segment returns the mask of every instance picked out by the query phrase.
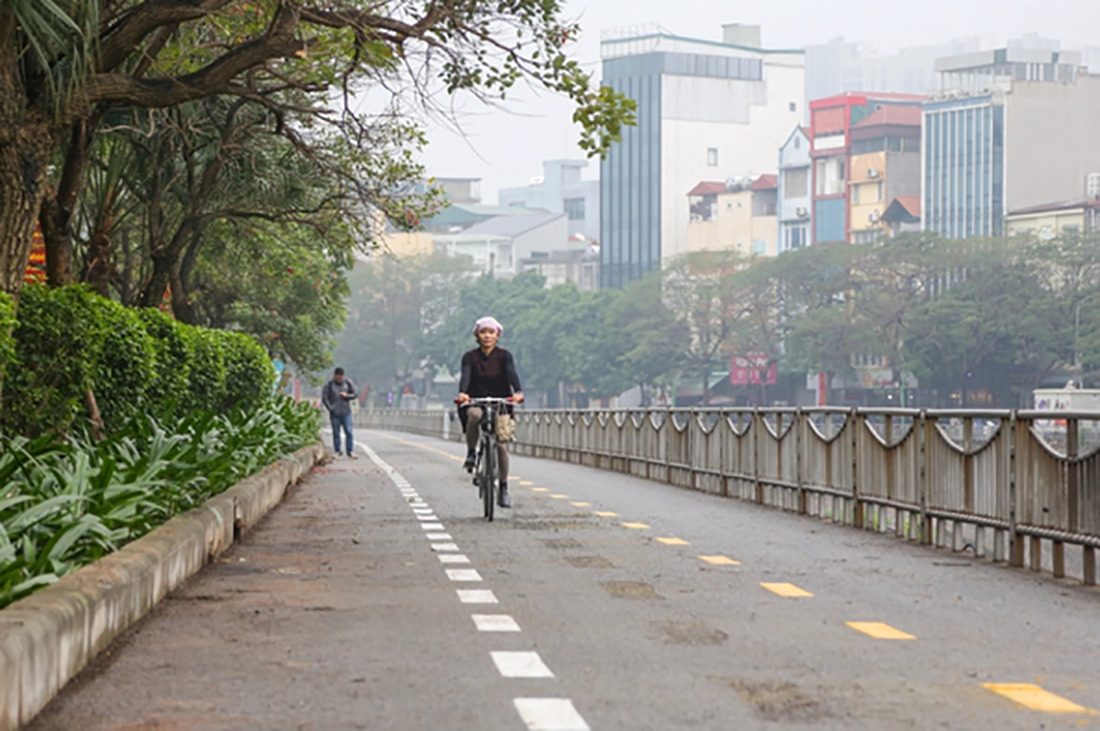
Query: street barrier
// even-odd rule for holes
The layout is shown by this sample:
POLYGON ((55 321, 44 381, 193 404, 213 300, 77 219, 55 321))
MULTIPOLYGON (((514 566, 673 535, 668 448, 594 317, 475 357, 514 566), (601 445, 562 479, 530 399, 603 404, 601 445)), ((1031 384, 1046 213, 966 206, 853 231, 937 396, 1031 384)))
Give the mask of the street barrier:
MULTIPOLYGON (((827 408, 580 410, 517 410, 515 453, 614 471, 829 520, 979 556, 1096 585, 1096 549, 1100 547, 1100 414, 1060 412, 1014 411, 845 409, 827 408), (1079 558, 1066 555, 1066 545, 1080 548, 1079 558)), ((356 418, 360 427, 402 431, 459 442, 461 432, 453 411, 362 411, 356 418)))

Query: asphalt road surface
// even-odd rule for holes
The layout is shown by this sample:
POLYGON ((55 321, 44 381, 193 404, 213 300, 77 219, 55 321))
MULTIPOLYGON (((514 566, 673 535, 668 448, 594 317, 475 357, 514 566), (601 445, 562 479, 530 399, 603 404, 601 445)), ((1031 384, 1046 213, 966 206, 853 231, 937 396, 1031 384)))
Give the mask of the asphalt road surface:
POLYGON ((1100 729, 1100 635, 1100 591, 846 527, 607 472, 528 458, 513 458, 513 504, 492 523, 483 522, 475 489, 460 468, 460 446, 409 435, 359 431, 359 460, 340 459, 317 470, 237 546, 167 599, 73 682, 32 724, 33 729, 359 729, 408 731, 762 729, 1100 729))

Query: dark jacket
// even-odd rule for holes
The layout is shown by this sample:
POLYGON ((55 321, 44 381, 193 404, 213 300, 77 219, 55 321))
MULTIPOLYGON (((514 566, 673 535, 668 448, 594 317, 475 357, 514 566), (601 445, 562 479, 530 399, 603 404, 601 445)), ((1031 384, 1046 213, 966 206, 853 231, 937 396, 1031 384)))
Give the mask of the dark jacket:
POLYGON ((461 376, 459 388, 460 393, 465 393, 474 398, 494 397, 499 398, 507 398, 522 390, 521 384, 512 354, 507 350, 497 347, 487 355, 478 347, 464 354, 461 364, 461 376))
POLYGON ((357 397, 357 392, 355 386, 349 378, 345 377, 342 383, 336 383, 334 379, 326 383, 322 391, 322 403, 332 416, 343 416, 351 413, 350 400, 357 397), (341 397, 342 392, 350 395, 348 399, 341 397))

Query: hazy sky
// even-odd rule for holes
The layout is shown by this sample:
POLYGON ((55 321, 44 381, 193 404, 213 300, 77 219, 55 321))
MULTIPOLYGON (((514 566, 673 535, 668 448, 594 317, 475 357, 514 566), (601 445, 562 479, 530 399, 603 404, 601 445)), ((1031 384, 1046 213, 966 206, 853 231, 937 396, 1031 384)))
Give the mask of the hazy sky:
MULTIPOLYGON (((720 40, 722 23, 760 23, 765 47, 799 47, 825 42, 837 36, 864 44, 885 55, 902 47, 943 42, 955 38, 979 36, 999 45, 1030 32, 1062 41, 1063 47, 1100 46, 1100 0, 912 0, 869 3, 865 0, 780 0, 724 3, 711 0, 567 0, 569 14, 580 21, 584 34, 575 47, 575 55, 599 74, 599 31, 611 28, 655 23, 677 35, 720 40)), ((524 90, 501 109, 461 100, 457 102, 465 137, 436 124, 429 128, 430 144, 422 160, 434 176, 482 177, 482 196, 485 203, 495 203, 498 188, 524 185, 541 171, 542 160, 583 156, 576 147, 577 129, 571 122, 571 104, 548 93, 524 90)), ((598 160, 593 160, 585 177, 598 178, 598 160)))

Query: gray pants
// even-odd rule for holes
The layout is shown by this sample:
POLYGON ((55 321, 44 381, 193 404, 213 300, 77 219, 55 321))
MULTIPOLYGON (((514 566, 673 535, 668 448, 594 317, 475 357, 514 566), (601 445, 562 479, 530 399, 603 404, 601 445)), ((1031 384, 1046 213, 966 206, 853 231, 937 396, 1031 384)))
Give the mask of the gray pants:
MULTIPOLYGON (((467 408, 466 439, 468 450, 472 451, 476 450, 480 434, 480 423, 483 413, 483 408, 479 406, 471 406, 467 408)), ((509 466, 509 456, 504 443, 497 441, 499 480, 507 481, 509 466)))

